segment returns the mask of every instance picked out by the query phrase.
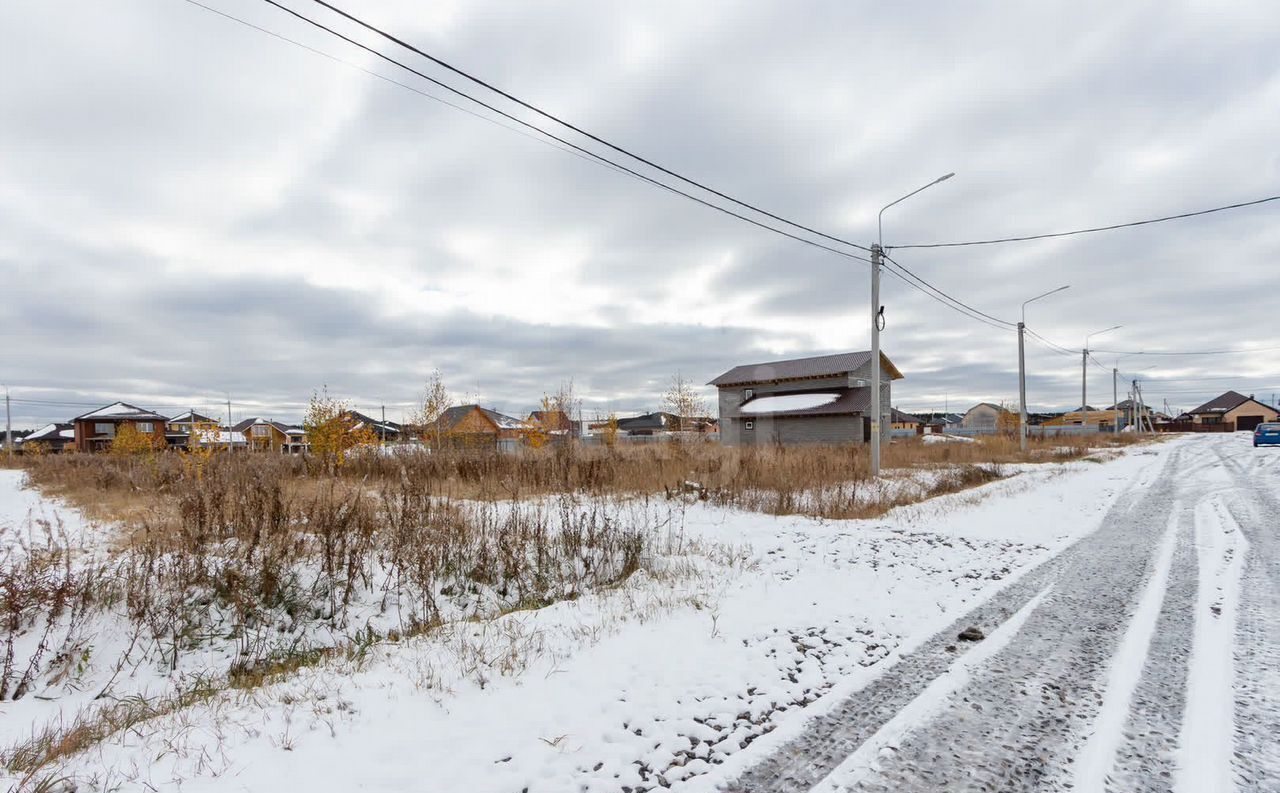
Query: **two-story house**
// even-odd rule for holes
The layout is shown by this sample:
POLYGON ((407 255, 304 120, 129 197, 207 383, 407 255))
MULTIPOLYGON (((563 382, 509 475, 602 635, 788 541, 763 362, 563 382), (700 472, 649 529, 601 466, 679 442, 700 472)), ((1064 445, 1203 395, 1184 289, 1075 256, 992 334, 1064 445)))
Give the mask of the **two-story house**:
MULTIPOLYGON (((861 351, 736 366, 710 382, 718 389, 720 441, 731 445, 823 443, 858 443, 869 441, 871 436, 871 351, 861 351)), ((879 423, 882 439, 890 435, 891 382, 904 377, 886 355, 880 354, 881 415, 879 423)))
POLYGON ((106 451, 123 426, 130 425, 139 433, 156 436, 157 447, 163 447, 167 418, 161 415, 123 402, 117 402, 82 415, 73 419, 75 450, 82 452, 106 451))

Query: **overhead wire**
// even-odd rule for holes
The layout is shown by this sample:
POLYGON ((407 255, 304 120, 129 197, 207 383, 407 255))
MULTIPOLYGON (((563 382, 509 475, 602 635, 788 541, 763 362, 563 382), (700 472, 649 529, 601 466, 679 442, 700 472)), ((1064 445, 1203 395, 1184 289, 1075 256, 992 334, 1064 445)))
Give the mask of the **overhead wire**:
POLYGON ((931 243, 923 243, 888 246, 892 249, 946 248, 974 246, 1026 241, 1073 236, 1153 224, 1199 216, 1257 205, 1280 200, 1279 195, 1249 201, 1157 218, 1061 232, 959 242, 931 243))
MULTIPOLYGON (((756 206, 688 177, 580 127, 433 55, 410 43, 324 0, 312 0, 317 4, 370 31, 377 35, 425 58, 443 68, 512 102, 610 149, 672 177, 745 208, 775 220, 835 242, 870 251, 869 247, 823 232, 756 206)), ((273 0, 265 0, 273 5, 279 5, 273 0)))
MULTIPOLYGON (((438 80, 273 0, 263 0, 268 4, 384 60, 542 135, 549 139, 539 138, 426 92, 349 62, 194 0, 185 1, 241 24, 336 61, 449 106, 575 155, 644 181, 761 228, 838 255, 870 264, 868 258, 807 239, 732 211, 656 180, 542 129, 438 80), (562 143, 569 148, 556 146, 552 141, 562 143)), ((825 233, 758 208, 689 179, 568 123, 482 81, 478 83, 567 127, 661 171, 771 218, 827 239, 863 250, 867 247, 825 233)), ((884 269, 911 287, 961 313, 998 329, 1009 329, 1012 324, 975 309, 943 292, 895 261, 893 265, 902 270, 900 274, 887 264, 884 269)), ((436 58, 333 7, 335 11, 436 62, 436 58)), ((455 67, 439 62, 446 67, 465 75, 455 67)))
MULTIPOLYGON (((468 100, 524 127, 565 145, 603 164, 620 170, 633 177, 714 210, 731 216, 758 227, 815 247, 852 259, 869 262, 867 258, 840 250, 775 227, 679 189, 612 160, 516 116, 431 76, 274 0, 262 1, 304 22, 328 33, 454 94, 468 100)), ((851 244, 864 251, 866 247, 838 240, 843 244, 851 244)))
MULTIPOLYGON (((591 158, 539 135, 535 135, 481 113, 380 73, 317 48, 208 5, 198 0, 185 0, 185 2, 227 19, 355 70, 393 85, 412 92, 501 128, 505 129, 588 162, 598 163, 591 158)), ((621 173, 621 170, 611 163, 605 163, 611 169, 621 173)))

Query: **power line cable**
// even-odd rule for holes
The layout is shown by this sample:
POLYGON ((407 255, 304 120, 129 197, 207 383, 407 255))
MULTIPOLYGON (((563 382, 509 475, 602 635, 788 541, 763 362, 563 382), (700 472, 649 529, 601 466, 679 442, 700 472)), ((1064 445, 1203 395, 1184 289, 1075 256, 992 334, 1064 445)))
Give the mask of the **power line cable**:
MULTIPOLYGON (((510 131, 588 162, 600 164, 595 160, 546 138, 525 131, 418 88, 291 38, 195 0, 185 0, 185 2, 257 31, 388 83, 417 94, 496 126, 510 131)), ((616 166, 606 163, 611 170, 622 172, 616 166)))
POLYGON ((963 247, 1025 241, 1072 236, 1146 225, 1199 216, 1262 204, 1280 199, 1280 195, 1207 209, 1151 219, 1061 232, 1046 233, 1033 235, 961 242, 927 243, 887 246, 892 249, 963 247))
MULTIPOLYGON (((363 44, 335 30, 273 0, 263 0, 269 4, 284 11, 289 14, 362 49, 376 56, 448 90, 517 123, 534 130, 550 139, 561 142, 568 146, 571 150, 562 149, 579 156, 586 155, 590 157, 592 161, 597 162, 687 198, 715 210, 720 211, 764 229, 780 234, 794 240, 813 246, 832 253, 859 261, 871 263, 867 258, 836 249, 829 246, 806 239, 791 233, 760 222, 714 204, 644 175, 581 147, 514 116, 453 87, 434 79, 403 63, 363 44)), ((995 323, 1012 326, 1012 324, 986 314, 963 303, 938 290, 926 281, 898 263, 894 262, 896 266, 901 268, 908 276, 923 285, 923 289, 905 278, 886 265, 886 270, 897 277, 909 286, 954 309, 965 315, 983 322, 994 327, 1005 329, 995 323), (941 295, 942 299, 930 293, 925 289, 934 290, 941 295), (947 304, 948 299, 958 304, 961 308, 947 304)), ((619 148, 624 153, 640 161, 650 165, 666 173, 670 173, 684 180, 701 188, 765 215, 779 220, 795 227, 834 241, 864 250, 869 250, 865 247, 815 230, 801 224, 795 223, 745 203, 732 198, 699 183, 688 180, 629 152, 619 148)), ((494 123, 498 122, 422 91, 358 66, 353 67, 392 83, 409 89, 447 105, 464 111, 494 123)), ((188 2, 211 11, 234 21, 240 22, 251 28, 258 30, 290 43, 298 43, 291 39, 279 35, 233 16, 209 7, 194 0, 185 0, 188 2)), ((562 122, 554 116, 549 117, 595 140, 599 140, 613 148, 618 148, 588 133, 583 132, 573 125, 562 122)), ((343 63, 347 62, 300 43, 299 46, 343 63)), ((425 53, 419 53, 434 61, 435 59, 425 53)), ((394 41, 405 45, 394 37, 389 37, 394 41)), ((508 97, 524 105, 522 101, 512 97, 508 97)), ((480 83, 494 90, 486 84, 480 83)), ((510 96, 500 91, 505 96, 510 96)), ((341 13, 339 9, 333 9, 341 13)))
POLYGON ((1280 346, 1246 349, 1231 349, 1188 351, 1122 351, 1103 349, 1093 350, 1101 354, 1114 355, 1144 355, 1167 356, 1188 356, 1211 355, 1239 354, 1267 352, 1280 350, 1280 346))
POLYGON ((947 300, 961 306, 966 310, 991 321, 1010 328, 1016 328, 1016 323, 1007 321, 981 311, 963 302, 931 284, 918 276, 905 266, 886 254, 884 258, 915 280, 947 300))
MULTIPOLYGON (((512 121, 569 147, 588 156, 604 165, 616 168, 636 178, 707 207, 756 226, 792 239, 848 258, 869 262, 866 258, 849 253, 797 235, 744 215, 650 177, 554 134, 420 71, 274 0, 262 0, 268 4, 281 10, 294 17, 347 42, 371 54, 512 121)), ((833 238, 844 244, 850 244, 865 251, 865 247, 833 238)))
MULTIPOLYGON (((507 99, 537 114, 612 150, 674 178, 762 215, 829 240, 867 251, 871 250, 866 246, 828 234, 758 207, 663 166, 658 163, 586 130, 508 92, 411 44, 400 38, 324 0, 312 0, 316 3, 352 22, 406 49, 423 57, 457 75, 507 99)), ((266 0, 273 5, 279 5, 273 0, 266 0)))

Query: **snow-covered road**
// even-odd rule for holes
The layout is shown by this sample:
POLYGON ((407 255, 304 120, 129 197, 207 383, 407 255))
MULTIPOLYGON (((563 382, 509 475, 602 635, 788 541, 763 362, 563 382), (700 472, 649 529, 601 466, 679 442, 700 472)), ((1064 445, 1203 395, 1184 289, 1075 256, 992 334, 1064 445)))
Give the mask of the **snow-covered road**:
POLYGON ((1280 450, 1251 448, 1247 434, 1197 436, 1173 442, 1161 466, 1130 481, 1096 530, 958 620, 806 727, 803 734, 762 761, 726 788, 737 791, 1177 791, 1187 793, 1280 790, 1280 528, 1280 450), (958 642, 956 634, 973 624, 989 637, 978 643, 958 642))

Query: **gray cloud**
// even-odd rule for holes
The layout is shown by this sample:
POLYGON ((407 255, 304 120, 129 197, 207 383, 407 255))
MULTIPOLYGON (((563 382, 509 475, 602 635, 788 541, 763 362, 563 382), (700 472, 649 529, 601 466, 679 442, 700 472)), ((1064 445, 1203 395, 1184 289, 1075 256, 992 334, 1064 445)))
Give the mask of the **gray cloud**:
MULTIPOLYGON (((0 24, 10 67, 0 74, 0 317, 0 375, 18 398, 69 403, 125 396, 154 405, 210 405, 229 392, 245 409, 290 414, 322 383, 365 406, 411 401, 427 372, 439 367, 452 387, 518 413, 567 376, 600 408, 655 408, 664 381, 676 369, 701 382, 740 362, 866 346, 867 267, 769 234, 183 3, 155 0, 122 6, 68 1, 6 6, 0 24)), ((422 4, 384 0, 359 10, 468 69, 669 166, 780 213, 861 242, 872 242, 878 207, 948 170, 960 175, 886 214, 887 244, 1032 233, 1165 214, 1268 194, 1280 183, 1280 54, 1280 18, 1268 4, 1046 4, 916 8, 830 2, 804 6, 713 3, 422 4)), ((1231 348, 1270 341, 1280 242, 1275 206, 1122 232, 1008 247, 894 252, 897 260, 976 307, 1011 320, 1025 298, 1065 282, 1073 289, 1029 309, 1029 325, 1070 348, 1092 330, 1124 323, 1094 346, 1115 350, 1231 348)), ((1016 396, 1014 335, 974 323, 886 277, 887 350, 907 375, 894 392, 901 405, 919 409, 1016 396)), ((1125 360, 1151 382, 1147 396, 1185 407, 1227 387, 1280 392, 1271 355, 1125 360)), ((1067 407, 1079 401, 1079 359, 1029 345, 1032 404, 1067 407)), ((211 0, 216 7, 422 88, 421 84, 250 0, 211 0)), ((22 423, 74 414, 75 406, 19 403, 22 423)), ((1110 374, 1094 366, 1090 391, 1110 395, 1110 374)))

